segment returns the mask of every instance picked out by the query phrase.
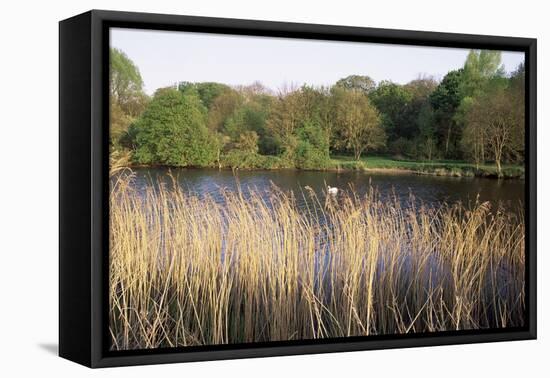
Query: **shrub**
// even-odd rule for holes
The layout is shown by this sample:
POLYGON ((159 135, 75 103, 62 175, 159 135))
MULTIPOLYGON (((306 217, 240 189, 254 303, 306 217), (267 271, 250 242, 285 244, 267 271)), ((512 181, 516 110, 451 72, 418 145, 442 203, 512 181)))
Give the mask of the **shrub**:
POLYGON ((313 120, 306 120, 298 132, 298 143, 295 151, 294 162, 296 167, 302 169, 325 169, 329 167, 330 163, 329 146, 327 133, 319 124, 313 120))

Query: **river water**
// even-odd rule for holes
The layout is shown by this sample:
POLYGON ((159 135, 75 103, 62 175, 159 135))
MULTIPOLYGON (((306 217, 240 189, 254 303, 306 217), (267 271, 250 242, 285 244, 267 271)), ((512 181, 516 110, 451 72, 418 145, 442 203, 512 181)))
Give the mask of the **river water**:
POLYGON ((328 186, 339 188, 339 194, 352 189, 359 195, 363 195, 373 187, 383 199, 393 197, 404 203, 409 202, 411 193, 416 201, 436 207, 444 203, 452 204, 458 201, 467 206, 477 200, 481 202, 489 201, 494 209, 500 204, 507 210, 517 212, 525 205, 525 180, 502 180, 483 178, 464 178, 432 176, 398 173, 394 174, 378 173, 373 174, 356 171, 332 172, 289 170, 265 171, 241 171, 234 173, 229 170, 202 169, 136 168, 135 173, 135 184, 138 192, 143 193, 147 186, 163 182, 171 186, 173 175, 181 187, 189 193, 201 196, 209 196, 218 201, 224 201, 220 189, 235 190, 240 188, 246 197, 251 190, 268 195, 274 184, 285 192, 294 192, 299 206, 303 204, 308 196, 303 196, 305 186, 312 189, 322 197, 328 186))

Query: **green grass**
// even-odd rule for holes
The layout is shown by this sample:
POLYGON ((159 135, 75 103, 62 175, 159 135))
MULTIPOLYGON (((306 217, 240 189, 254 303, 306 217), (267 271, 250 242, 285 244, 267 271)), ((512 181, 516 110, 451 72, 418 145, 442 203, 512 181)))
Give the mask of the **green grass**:
MULTIPOLYGON (((427 175, 462 177, 516 178, 524 178, 525 172, 523 165, 504 164, 500 176, 495 164, 485 164, 478 167, 469 162, 460 160, 443 160, 421 161, 398 159, 385 156, 364 156, 358 162, 350 155, 332 155, 328 166, 320 167, 311 167, 307 170, 344 170, 375 171, 386 170, 390 173, 395 173, 401 171, 427 175)), ((220 164, 216 163, 207 167, 214 168, 230 168, 248 170, 262 170, 295 169, 295 163, 284 159, 279 156, 241 153, 236 152, 224 156, 220 164)), ((122 167, 131 167, 131 156, 127 153, 111 157, 111 168, 116 170, 122 167)))
MULTIPOLYGON (((407 160, 399 160, 381 156, 374 156, 362 157, 358 162, 349 156, 332 156, 332 168, 337 169, 374 170, 402 170, 411 171, 423 174, 464 177, 499 177, 495 164, 486 164, 482 165, 477 168, 474 164, 464 161, 452 160, 417 161, 407 160)), ((504 165, 500 177, 509 178, 522 178, 524 175, 524 168, 520 165, 504 165)))

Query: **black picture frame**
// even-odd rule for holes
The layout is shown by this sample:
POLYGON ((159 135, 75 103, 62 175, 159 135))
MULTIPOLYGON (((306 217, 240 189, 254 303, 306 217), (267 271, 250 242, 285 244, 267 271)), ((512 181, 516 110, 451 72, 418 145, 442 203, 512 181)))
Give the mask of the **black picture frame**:
POLYGON ((536 88, 537 54, 536 39, 479 35, 458 34, 275 22, 93 10, 59 22, 59 166, 60 172, 59 213, 59 356, 90 367, 101 367, 257 357, 458 344, 535 339, 537 326, 536 307, 536 88), (109 247, 108 234, 108 166, 109 94, 108 55, 110 27, 116 27, 208 33, 383 43, 409 45, 521 51, 525 53, 526 77, 526 165, 525 169, 526 197, 526 299, 527 323, 525 328, 439 332, 433 334, 391 335, 308 341, 284 342, 111 352, 108 346, 108 296, 107 292, 109 247))

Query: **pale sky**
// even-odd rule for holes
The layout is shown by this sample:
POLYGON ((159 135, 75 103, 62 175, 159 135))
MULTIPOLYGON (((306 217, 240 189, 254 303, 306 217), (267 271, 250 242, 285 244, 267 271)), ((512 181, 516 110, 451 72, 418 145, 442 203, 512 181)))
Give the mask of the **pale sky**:
MULTIPOLYGON (((112 28, 110 33, 111 45, 124 51, 140 70, 147 94, 153 94, 155 90, 181 81, 200 82, 218 82, 230 85, 246 85, 258 81, 275 91, 285 85, 331 85, 341 78, 351 75, 368 75, 377 82, 387 79, 402 85, 422 75, 430 75, 440 80, 448 71, 462 67, 469 50, 465 49, 332 41, 327 41, 281 38, 241 36, 112 28)), ((523 52, 508 52, 502 51, 502 62, 507 72, 513 71, 524 58, 523 52)))

